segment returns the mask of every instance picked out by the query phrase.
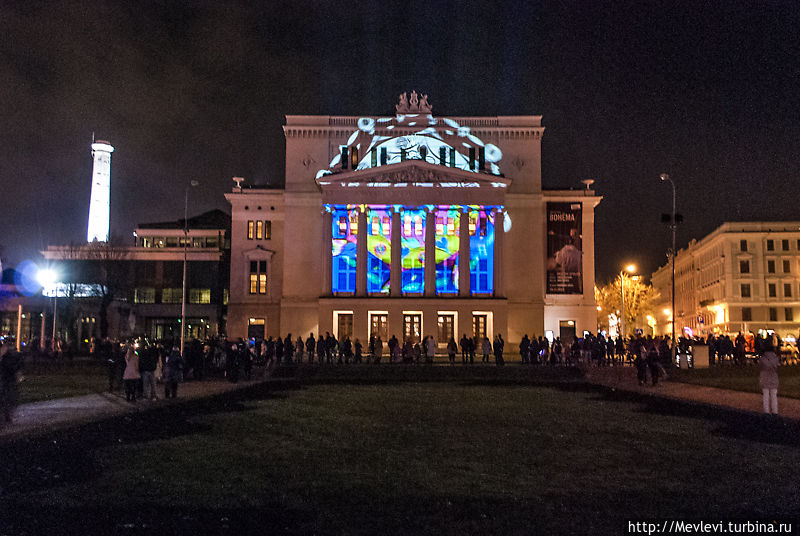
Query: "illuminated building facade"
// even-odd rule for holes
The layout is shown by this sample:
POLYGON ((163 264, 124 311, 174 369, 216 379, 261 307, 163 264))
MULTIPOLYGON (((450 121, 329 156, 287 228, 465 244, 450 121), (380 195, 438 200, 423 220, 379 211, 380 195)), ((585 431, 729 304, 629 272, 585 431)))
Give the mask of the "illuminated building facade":
POLYGON ((111 153, 115 150, 108 142, 98 141, 92 144, 93 170, 90 206, 87 230, 87 242, 97 241, 102 242, 107 242, 109 238, 110 220, 110 167, 111 153))
MULTIPOLYGON (((699 241, 694 240, 684 249, 679 250, 675 263, 676 313, 676 334, 693 334, 705 336, 711 333, 718 334, 765 330, 773 330, 782 337, 797 337, 800 326, 800 222, 727 222, 699 241)), ((657 309, 656 333, 671 334, 671 266, 668 262, 652 275, 652 283, 661 296, 661 301, 657 309)))
POLYGON ((541 140, 544 130, 539 116, 441 118, 433 116, 425 95, 402 95, 393 117, 287 116, 284 132, 286 139, 286 175, 283 189, 241 185, 241 178, 226 198, 232 205, 231 285, 227 327, 229 336, 238 337, 332 332, 340 339, 344 334, 366 341, 370 334, 418 339, 430 334, 443 346, 450 336, 502 334, 506 341, 519 341, 525 333, 568 337, 595 329, 593 210, 600 200, 591 190, 543 190, 541 186, 541 140))

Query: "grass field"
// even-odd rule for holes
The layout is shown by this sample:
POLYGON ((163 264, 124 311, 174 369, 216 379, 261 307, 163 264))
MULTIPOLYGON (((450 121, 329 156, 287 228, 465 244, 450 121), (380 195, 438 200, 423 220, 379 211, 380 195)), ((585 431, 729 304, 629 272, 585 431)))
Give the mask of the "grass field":
POLYGON ((488 367, 479 374, 446 381, 408 382, 425 374, 401 371, 380 378, 372 369, 350 384, 341 371, 317 375, 300 389, 295 382, 236 399, 228 397, 162 409, 40 438, 0 445, 2 460, 13 460, 0 470, 3 493, 0 518, 14 519, 4 533, 247 534, 624 534, 627 519, 688 517, 739 518, 795 516, 800 494, 796 478, 800 456, 797 427, 780 421, 709 410, 667 401, 615 398, 571 380, 552 388, 505 371, 498 377, 488 367))
MULTIPOLYGON (((759 385, 759 367, 750 365, 745 367, 731 366, 721 366, 703 369, 680 370, 676 369, 670 371, 670 379, 675 381, 746 392, 761 393, 759 385)), ((779 395, 794 398, 800 398, 800 366, 795 365, 779 367, 779 395)))
POLYGON ((23 380, 20 386, 20 403, 26 403, 52 399, 71 397, 106 391, 108 387, 107 371, 104 364, 96 361, 82 360, 56 362, 49 360, 26 361, 21 373, 23 380))

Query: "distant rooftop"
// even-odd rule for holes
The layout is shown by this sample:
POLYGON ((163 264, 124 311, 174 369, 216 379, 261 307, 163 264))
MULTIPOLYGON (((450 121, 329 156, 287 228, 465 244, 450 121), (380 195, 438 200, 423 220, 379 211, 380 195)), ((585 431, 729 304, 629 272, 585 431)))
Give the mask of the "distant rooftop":
MULTIPOLYGON (((219 209, 215 209, 190 218, 188 220, 188 229, 224 229, 229 230, 231 227, 231 216, 227 213, 219 209)), ((184 229, 184 219, 174 220, 175 221, 138 224, 138 229, 184 229)))

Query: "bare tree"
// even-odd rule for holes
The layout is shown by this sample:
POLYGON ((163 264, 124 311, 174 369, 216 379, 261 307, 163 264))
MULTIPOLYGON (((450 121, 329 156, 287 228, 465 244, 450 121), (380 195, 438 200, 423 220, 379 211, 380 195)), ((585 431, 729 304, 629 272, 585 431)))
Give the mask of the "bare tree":
POLYGON ((653 286, 644 282, 641 278, 623 273, 608 284, 595 286, 595 298, 600 309, 598 313, 598 325, 607 325, 607 316, 618 311, 623 314, 627 332, 627 326, 634 327, 645 327, 641 323, 642 316, 653 312, 653 307, 659 295, 653 286), (621 310, 622 292, 620 287, 624 284, 625 297, 624 302, 624 311, 621 310))

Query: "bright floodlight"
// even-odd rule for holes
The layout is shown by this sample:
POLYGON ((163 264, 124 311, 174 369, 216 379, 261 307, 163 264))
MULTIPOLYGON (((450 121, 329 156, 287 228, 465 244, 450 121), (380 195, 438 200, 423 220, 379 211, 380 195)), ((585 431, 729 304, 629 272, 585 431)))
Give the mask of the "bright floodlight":
POLYGON ((629 265, 625 267, 626 271, 632 274, 633 273, 636 271, 636 266, 633 264, 629 264, 629 265))
POLYGON ((39 270, 37 274, 37 280, 40 285, 45 288, 50 288, 55 284, 57 277, 56 272, 52 269, 48 268, 44 268, 39 270))

